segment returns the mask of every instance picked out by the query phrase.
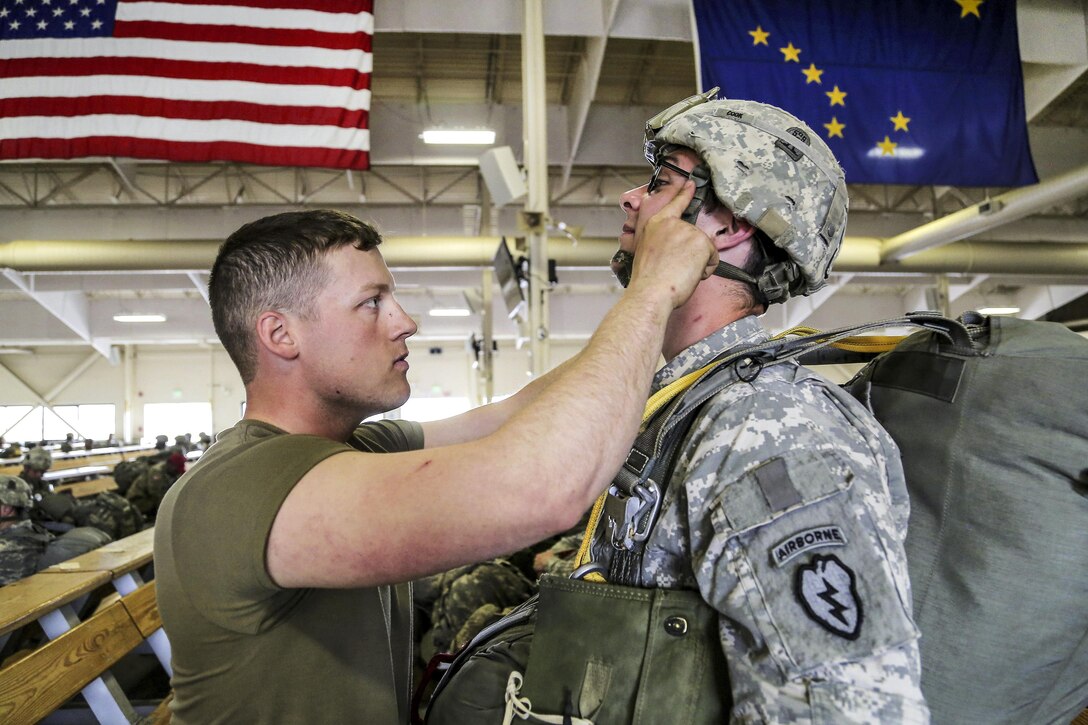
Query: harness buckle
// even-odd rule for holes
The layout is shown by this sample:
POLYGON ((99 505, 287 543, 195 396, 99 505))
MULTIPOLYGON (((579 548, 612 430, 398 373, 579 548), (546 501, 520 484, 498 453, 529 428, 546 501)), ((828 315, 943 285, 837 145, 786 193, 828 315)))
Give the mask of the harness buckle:
POLYGON ((633 496, 622 497, 615 486, 609 488, 609 495, 605 507, 605 515, 613 547, 631 550, 635 549, 635 544, 645 541, 648 537, 660 505, 660 491, 656 483, 650 478, 643 484, 637 484, 633 489, 633 496))

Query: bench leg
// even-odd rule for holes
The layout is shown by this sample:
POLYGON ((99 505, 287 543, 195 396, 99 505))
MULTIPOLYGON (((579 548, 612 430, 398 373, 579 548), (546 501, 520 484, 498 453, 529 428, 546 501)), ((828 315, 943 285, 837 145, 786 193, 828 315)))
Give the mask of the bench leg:
POLYGON ((138 715, 110 672, 105 672, 103 676, 91 682, 82 690, 82 694, 98 721, 106 725, 125 725, 139 721, 138 715))
POLYGON ((147 642, 165 670, 168 676, 172 678, 173 674, 171 663, 171 647, 168 639, 163 629, 159 628, 147 638, 147 642))
MULTIPOLYGON (((160 628, 147 638, 147 642, 169 676, 173 676, 172 668, 170 663, 171 657, 171 648, 165 632, 160 628)), ((113 584, 117 592, 123 596, 131 593, 144 583, 138 573, 134 571, 123 575, 114 580, 113 584)))
POLYGON ((131 593, 144 583, 139 574, 134 571, 122 575, 113 580, 113 584, 116 590, 121 596, 125 596, 131 593))
MULTIPOLYGON (((125 725, 137 721, 139 717, 112 674, 108 671, 83 688, 81 692, 99 723, 125 725)), ((68 631, 80 622, 70 605, 66 605, 43 615, 38 620, 48 639, 52 640, 68 631)))

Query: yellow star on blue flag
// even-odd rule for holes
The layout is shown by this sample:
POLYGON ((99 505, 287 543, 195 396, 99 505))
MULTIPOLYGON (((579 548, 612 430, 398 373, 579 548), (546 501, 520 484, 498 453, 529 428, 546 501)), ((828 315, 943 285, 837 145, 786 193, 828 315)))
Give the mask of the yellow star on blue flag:
POLYGON ((1028 144, 1014 0, 781 0, 693 0, 698 36, 703 87, 721 86, 724 97, 763 101, 786 109, 806 122, 810 129, 827 141, 845 169, 847 182, 924 185, 1019 186, 1038 181, 1028 144))

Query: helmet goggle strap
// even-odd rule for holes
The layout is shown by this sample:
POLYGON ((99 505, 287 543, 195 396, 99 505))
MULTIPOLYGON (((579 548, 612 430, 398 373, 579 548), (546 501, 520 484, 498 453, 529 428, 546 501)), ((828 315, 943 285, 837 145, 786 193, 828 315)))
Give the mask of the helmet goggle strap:
POLYGON ((711 189, 709 168, 701 163, 689 172, 670 162, 663 159, 658 159, 647 187, 649 193, 658 187, 661 172, 666 169, 678 175, 686 180, 690 179, 695 185, 695 191, 689 204, 681 216, 682 220, 694 225, 711 189))

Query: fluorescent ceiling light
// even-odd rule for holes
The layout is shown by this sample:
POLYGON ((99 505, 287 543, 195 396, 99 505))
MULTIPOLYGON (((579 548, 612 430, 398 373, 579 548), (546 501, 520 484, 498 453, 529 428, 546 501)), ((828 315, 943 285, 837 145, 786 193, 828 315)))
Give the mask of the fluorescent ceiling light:
POLYGON ((493 130, 480 129, 472 130, 464 130, 430 129, 423 132, 421 136, 425 144, 468 145, 490 145, 494 143, 496 134, 493 130))
POLYGON ((976 311, 983 315, 1013 315, 1020 312, 1022 308, 1016 307, 985 307, 976 311))
POLYGON ((23 348, 0 348, 0 355, 26 355, 33 354, 31 350, 23 348))
POLYGON ((119 322, 146 323, 160 323, 166 321, 166 316, 161 314, 118 314, 113 316, 113 320, 119 322))
POLYGON ((440 317, 466 317, 471 314, 470 310, 465 308, 434 308, 429 311, 429 316, 440 317))

